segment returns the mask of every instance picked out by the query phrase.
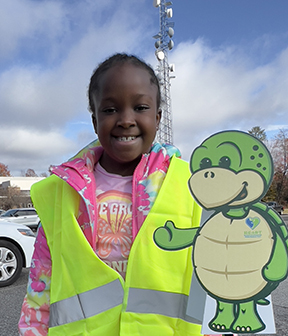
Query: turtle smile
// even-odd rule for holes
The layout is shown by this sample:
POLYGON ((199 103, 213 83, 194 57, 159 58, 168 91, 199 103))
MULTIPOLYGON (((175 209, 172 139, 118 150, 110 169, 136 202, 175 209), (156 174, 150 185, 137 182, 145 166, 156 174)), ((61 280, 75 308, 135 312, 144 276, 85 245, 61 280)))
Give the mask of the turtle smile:
POLYGON ((246 198, 248 194, 247 189, 248 184, 245 180, 245 182, 243 182, 243 187, 240 192, 233 200, 231 203, 237 201, 242 200, 246 198))

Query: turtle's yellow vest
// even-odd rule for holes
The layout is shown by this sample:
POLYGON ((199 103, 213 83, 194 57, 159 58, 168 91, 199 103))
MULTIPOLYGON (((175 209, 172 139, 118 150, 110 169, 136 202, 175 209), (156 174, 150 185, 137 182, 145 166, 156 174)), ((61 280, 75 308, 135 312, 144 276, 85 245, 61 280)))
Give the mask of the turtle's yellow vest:
POLYGON ((192 273, 191 247, 178 251, 168 252, 157 247, 153 240, 153 233, 159 226, 163 226, 167 220, 172 220, 178 228, 188 228, 199 226, 201 211, 190 194, 188 186, 189 173, 188 162, 173 157, 169 169, 155 203, 137 235, 130 252, 125 282, 117 272, 99 259, 87 241, 77 221, 80 196, 75 190, 57 176, 52 176, 34 185, 31 191, 32 199, 40 217, 46 236, 52 259, 51 298, 49 329, 49 336, 82 336, 86 335, 117 336, 155 336, 189 336, 200 335, 200 326, 190 323, 186 311, 192 273))

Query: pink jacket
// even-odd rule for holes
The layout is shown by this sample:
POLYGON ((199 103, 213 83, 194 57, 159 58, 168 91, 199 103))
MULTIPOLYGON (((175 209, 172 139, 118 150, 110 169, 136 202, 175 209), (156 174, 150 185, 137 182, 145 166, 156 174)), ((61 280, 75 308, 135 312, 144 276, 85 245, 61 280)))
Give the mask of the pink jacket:
MULTIPOLYGON (((50 290, 51 272, 51 258, 44 231, 40 226, 35 244, 35 248, 30 271, 26 295, 23 304, 19 324, 19 329, 20 335, 28 336, 37 335, 47 335, 48 331, 49 315, 50 290)), ((95 192, 96 192, 96 183, 93 172, 95 164, 98 162, 102 154, 103 150, 98 141, 96 140, 82 150, 69 161, 59 166, 52 167, 51 172, 64 180, 78 192, 81 196, 81 200, 78 217, 78 222, 91 246, 95 251, 97 236, 97 208, 95 192)), ((180 152, 173 146, 154 143, 149 154, 144 154, 134 172, 132 186, 132 213, 133 241, 141 226, 153 205, 169 166, 172 155, 180 156, 180 152)))

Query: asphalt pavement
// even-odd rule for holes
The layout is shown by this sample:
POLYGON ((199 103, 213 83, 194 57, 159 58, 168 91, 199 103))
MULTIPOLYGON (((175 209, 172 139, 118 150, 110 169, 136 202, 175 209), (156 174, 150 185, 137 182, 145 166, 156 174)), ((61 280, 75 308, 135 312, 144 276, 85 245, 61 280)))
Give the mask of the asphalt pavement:
POLYGON ((17 327, 20 315, 23 300, 26 292, 29 270, 30 269, 23 269, 19 279, 12 285, 7 287, 0 288, 0 336, 19 336, 17 327))
MULTIPOLYGON (((273 304, 274 314, 276 329, 276 335, 279 336, 287 336, 288 334, 288 278, 286 278, 286 280, 280 283, 276 290, 272 293, 272 300, 273 304)), ((282 218, 286 224, 287 228, 288 226, 288 214, 283 214, 282 218)), ((266 336, 273 336, 270 334, 266 334, 266 336)))
MULTIPOLYGON (((12 285, 8 287, 0 288, 0 336, 19 336, 17 326, 20 314, 22 304, 26 291, 29 269, 24 269, 21 274, 20 278, 12 285)), ((272 298, 276 328, 276 336, 288 336, 288 278, 282 282, 272 294, 272 298)), ((282 217, 288 227, 288 214, 287 214, 282 216, 282 217)), ((273 336, 270 334, 265 334, 268 336, 273 336)), ((254 333, 249 335, 255 335, 254 333)))

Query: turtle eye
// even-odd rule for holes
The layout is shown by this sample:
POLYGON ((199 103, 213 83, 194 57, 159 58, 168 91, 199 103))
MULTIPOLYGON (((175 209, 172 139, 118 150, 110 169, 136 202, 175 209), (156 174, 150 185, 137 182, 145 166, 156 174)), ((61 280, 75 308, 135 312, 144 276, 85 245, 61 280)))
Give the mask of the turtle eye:
POLYGON ((212 165, 212 163, 210 159, 209 158, 206 158, 202 159, 200 163, 200 167, 201 169, 210 168, 212 165))
POLYGON ((229 168, 231 164, 231 161, 229 157, 225 156, 224 156, 220 158, 219 163, 219 167, 225 168, 229 168))

